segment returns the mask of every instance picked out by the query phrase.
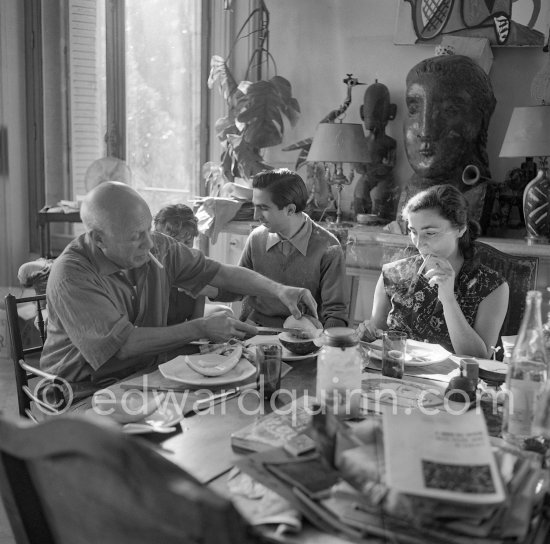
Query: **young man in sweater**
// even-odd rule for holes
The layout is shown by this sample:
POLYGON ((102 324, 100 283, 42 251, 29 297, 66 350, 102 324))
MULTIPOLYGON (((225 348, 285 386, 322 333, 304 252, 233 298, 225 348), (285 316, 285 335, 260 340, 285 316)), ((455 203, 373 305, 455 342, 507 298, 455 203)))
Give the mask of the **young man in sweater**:
MULTIPOLYGON (((253 181, 254 218, 262 223, 248 237, 239 265, 255 271, 273 280, 289 286, 308 288, 317 302, 319 319, 324 328, 347 325, 348 307, 345 286, 345 256, 337 238, 332 234, 311 220, 304 211, 308 197, 307 187, 299 175, 286 168, 257 173, 253 181)), ((276 298, 263 296, 247 296, 243 306, 246 318, 260 326, 281 326, 290 313, 276 298)))

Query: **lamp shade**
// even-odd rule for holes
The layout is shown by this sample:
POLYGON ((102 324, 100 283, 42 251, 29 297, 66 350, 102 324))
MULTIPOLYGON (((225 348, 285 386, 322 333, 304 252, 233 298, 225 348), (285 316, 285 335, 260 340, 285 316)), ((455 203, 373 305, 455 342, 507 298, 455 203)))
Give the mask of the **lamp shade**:
POLYGON ((519 107, 514 108, 502 146, 499 157, 550 157, 550 105, 539 105, 541 106, 519 107))
POLYGON ((317 128, 310 148, 307 160, 311 162, 359 163, 367 163, 370 159, 368 149, 368 143, 363 131, 363 127, 359 124, 339 123, 320 123, 317 128))

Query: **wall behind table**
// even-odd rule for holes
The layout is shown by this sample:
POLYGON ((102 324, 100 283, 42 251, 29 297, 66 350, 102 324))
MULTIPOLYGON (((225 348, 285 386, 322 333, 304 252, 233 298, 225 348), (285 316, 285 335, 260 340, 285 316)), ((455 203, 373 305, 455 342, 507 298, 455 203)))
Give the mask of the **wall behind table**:
MULTIPOLYGON (((394 174, 399 183, 406 183, 412 172, 406 158, 403 143, 403 121, 405 114, 405 77, 410 68, 423 59, 434 55, 434 46, 412 46, 394 45, 393 36, 399 0, 266 0, 271 15, 270 30, 270 50, 277 64, 277 73, 291 81, 294 95, 300 103, 302 114, 296 128, 287 127, 283 144, 266 150, 265 158, 269 164, 293 168, 298 152, 281 152, 282 147, 313 135, 318 122, 330 111, 338 107, 344 100, 346 88, 342 81, 350 72, 362 82, 372 84, 377 79, 389 88, 392 101, 397 105, 397 118, 388 123, 386 133, 397 140, 397 163, 394 174)), ((503 180, 508 170, 520 164, 520 159, 499 159, 498 155, 513 107, 530 104, 530 84, 533 76, 541 67, 545 58, 540 48, 493 48, 494 60, 490 74, 498 104, 490 125, 488 147, 490 166, 494 179, 503 180)), ((345 122, 361 123, 359 112, 366 86, 353 88, 352 103, 345 118, 345 122)), ((344 189, 343 202, 348 209, 354 191, 352 186, 344 189)), ((244 73, 236 73, 236 77, 244 77, 244 73)))

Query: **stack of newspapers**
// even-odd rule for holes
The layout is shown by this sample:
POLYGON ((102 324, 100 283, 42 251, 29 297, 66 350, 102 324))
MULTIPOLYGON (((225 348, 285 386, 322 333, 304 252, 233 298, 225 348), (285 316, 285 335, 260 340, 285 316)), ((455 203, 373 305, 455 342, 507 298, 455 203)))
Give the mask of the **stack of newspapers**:
POLYGON ((547 523, 545 516, 545 498, 549 488, 548 471, 543 469, 540 456, 508 447, 501 441, 490 439, 482 414, 471 411, 458 415, 443 412, 436 414, 413 411, 382 415, 379 419, 372 418, 353 427, 353 440, 335 456, 335 464, 345 483, 323 505, 343 522, 367 531, 374 524, 388 533, 400 536, 399 541, 434 541, 463 543, 520 542, 529 541, 529 536, 539 532, 541 526, 547 523), (401 538, 408 527, 411 540, 401 538))

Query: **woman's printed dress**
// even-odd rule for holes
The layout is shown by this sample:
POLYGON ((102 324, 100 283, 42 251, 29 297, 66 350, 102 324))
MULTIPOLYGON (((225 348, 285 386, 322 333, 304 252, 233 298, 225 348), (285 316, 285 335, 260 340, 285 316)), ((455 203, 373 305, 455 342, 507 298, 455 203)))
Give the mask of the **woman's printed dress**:
MULTIPOLYGON (((420 254, 384 265, 382 269, 385 291, 391 302, 391 308, 387 320, 388 329, 404 331, 410 339, 440 344, 449 351, 453 351, 445 321, 442 306, 437 297, 437 286, 430 286, 427 279, 422 275, 418 277, 417 272, 423 260, 420 254)), ((468 324, 474 325, 480 302, 505 281, 499 273, 474 261, 465 261, 455 280, 455 296, 468 324)))

